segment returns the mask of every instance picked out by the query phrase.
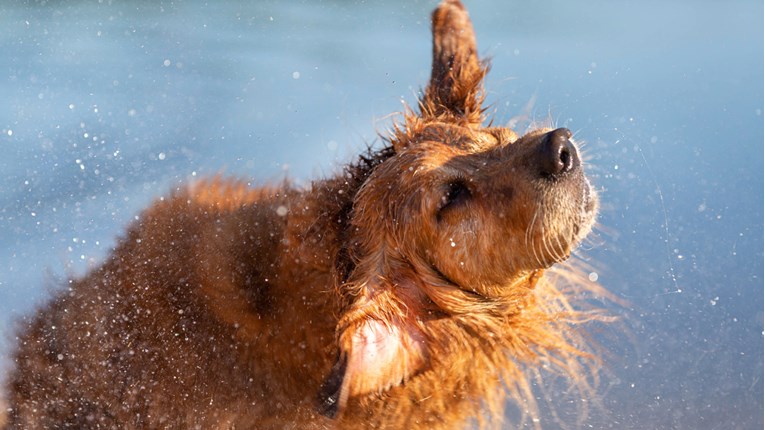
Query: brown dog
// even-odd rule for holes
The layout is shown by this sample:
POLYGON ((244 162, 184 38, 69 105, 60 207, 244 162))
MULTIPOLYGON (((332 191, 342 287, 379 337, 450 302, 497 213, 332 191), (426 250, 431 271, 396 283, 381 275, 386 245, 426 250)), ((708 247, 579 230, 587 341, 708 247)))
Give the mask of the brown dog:
POLYGON ((588 370, 594 362, 573 326, 598 317, 570 306, 568 298, 598 289, 575 271, 543 276, 543 270, 564 260, 592 228, 599 201, 584 175, 578 152, 567 129, 539 129, 520 137, 507 128, 483 126, 483 79, 488 67, 477 58, 473 29, 459 0, 445 0, 433 14, 433 62, 431 79, 420 101, 420 115, 409 112, 382 149, 364 155, 340 176, 315 182, 306 191, 285 185, 251 189, 238 182, 220 179, 197 183, 155 203, 135 222, 102 267, 69 284, 29 322, 21 334, 9 385, 9 428, 454 428, 471 421, 482 426, 500 423, 508 394, 520 403, 519 410, 535 415, 531 384, 522 368, 548 367, 568 374, 580 390, 588 390, 588 370))

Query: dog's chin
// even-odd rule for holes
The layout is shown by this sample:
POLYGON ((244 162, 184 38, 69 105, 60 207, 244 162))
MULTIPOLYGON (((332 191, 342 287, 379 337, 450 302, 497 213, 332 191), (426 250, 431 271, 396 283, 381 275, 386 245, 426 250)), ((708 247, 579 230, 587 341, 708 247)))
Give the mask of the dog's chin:
POLYGON ((536 253, 532 261, 541 269, 548 268, 554 264, 566 261, 574 251, 591 231, 596 221, 599 207, 599 199, 597 193, 586 178, 582 177, 580 185, 571 192, 575 194, 567 197, 574 199, 576 209, 567 214, 568 221, 559 225, 566 230, 557 231, 557 235, 549 237, 536 248, 541 251, 536 253))
POLYGON ((585 178, 583 181, 582 189, 583 195, 583 206, 584 212, 594 219, 597 213, 599 205, 599 199, 597 193, 594 189, 589 181, 585 178))
POLYGON ((591 231, 596 221, 599 207, 599 199, 597 194, 588 181, 584 179, 582 184, 579 209, 578 213, 574 215, 573 229, 570 233, 570 238, 566 247, 566 251, 562 254, 556 254, 552 256, 554 261, 551 263, 559 263, 568 259, 574 249, 576 249, 591 231))
POLYGON ((580 220, 574 241, 575 242, 575 246, 585 238, 590 232, 596 221, 599 207, 599 198, 589 181, 585 178, 582 185, 582 201, 580 213, 580 220))

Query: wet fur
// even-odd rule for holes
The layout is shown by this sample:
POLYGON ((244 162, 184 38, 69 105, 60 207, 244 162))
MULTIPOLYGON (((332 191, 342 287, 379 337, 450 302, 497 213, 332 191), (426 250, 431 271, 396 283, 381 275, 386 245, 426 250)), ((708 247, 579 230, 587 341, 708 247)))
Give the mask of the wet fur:
POLYGON ((596 309, 575 307, 573 301, 605 293, 573 265, 560 265, 589 231, 596 216, 597 198, 579 168, 560 178, 540 178, 537 167, 542 146, 553 130, 534 130, 521 137, 508 128, 484 127, 483 79, 489 67, 476 56, 475 36, 466 12, 458 0, 445 0, 433 14, 433 71, 416 113, 408 110, 383 147, 363 155, 336 177, 314 182, 307 190, 285 184, 253 188, 231 179, 215 178, 189 185, 152 204, 129 229, 102 266, 64 286, 49 303, 22 322, 9 385, 8 428, 390 428, 453 428, 473 422, 483 426, 500 425, 509 396, 528 419, 538 415, 530 378, 542 367, 567 375, 582 398, 590 397, 597 361, 577 325, 602 318, 596 309))

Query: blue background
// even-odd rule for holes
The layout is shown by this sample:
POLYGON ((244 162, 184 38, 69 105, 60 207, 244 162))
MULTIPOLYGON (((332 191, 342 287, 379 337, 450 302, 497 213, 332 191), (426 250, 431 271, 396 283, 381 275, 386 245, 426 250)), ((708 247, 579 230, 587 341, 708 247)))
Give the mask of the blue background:
MULTIPOLYGON (((0 5, 0 356, 6 369, 15 318, 30 311, 68 276, 79 275, 102 260, 126 224, 153 199, 191 178, 220 173, 243 176, 259 182, 290 178, 300 184, 335 172, 390 125, 389 113, 402 110, 402 100, 412 105, 430 73, 429 14, 436 2, 410 1, 244 2, 240 1, 9 1, 0 5)), ((623 317, 625 332, 601 336, 608 355, 598 403, 584 423, 576 423, 575 407, 552 389, 541 395, 560 413, 557 421, 545 406, 541 422, 545 428, 570 427, 632 429, 763 429, 763 6, 762 1, 538 1, 467 2, 477 33, 480 53, 494 59, 488 82, 490 112, 500 124, 530 109, 531 119, 571 128, 582 142, 604 204, 598 234, 583 254, 597 264, 600 282, 631 305, 611 311, 623 317)))

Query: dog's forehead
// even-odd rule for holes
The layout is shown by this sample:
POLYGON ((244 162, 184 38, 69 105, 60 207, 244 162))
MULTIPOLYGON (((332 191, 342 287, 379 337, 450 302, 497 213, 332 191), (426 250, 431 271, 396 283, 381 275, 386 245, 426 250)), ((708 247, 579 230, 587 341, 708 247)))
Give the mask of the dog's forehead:
POLYGON ((416 146, 430 146, 434 144, 445 145, 458 151, 467 153, 484 151, 501 143, 502 137, 492 128, 477 128, 469 127, 448 123, 427 123, 413 133, 412 143, 416 146))
MULTIPOLYGON (((399 165, 398 169, 405 170, 417 176, 424 174, 436 174, 436 176, 450 176, 461 174, 487 164, 488 159, 492 158, 493 149, 497 147, 498 143, 491 135, 481 133, 472 137, 448 135, 431 135, 415 144, 408 147, 397 157, 399 165)), ((398 178, 398 182, 405 183, 415 180, 406 174, 398 178)))

